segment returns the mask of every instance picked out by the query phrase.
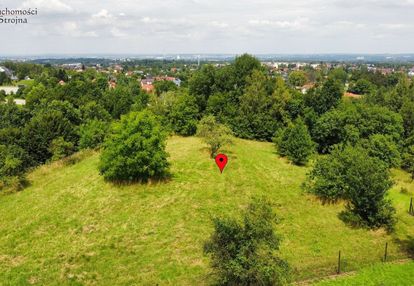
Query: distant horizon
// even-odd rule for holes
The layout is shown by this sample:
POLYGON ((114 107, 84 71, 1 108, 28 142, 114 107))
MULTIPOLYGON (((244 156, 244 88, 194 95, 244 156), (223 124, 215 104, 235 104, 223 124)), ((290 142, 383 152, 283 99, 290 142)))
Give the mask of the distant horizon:
MULTIPOLYGON (((35 61, 83 59, 124 60, 124 59, 137 60, 155 60, 188 61, 196 61, 199 59, 203 61, 229 61, 244 53, 163 53, 143 53, 139 54, 127 53, 63 53, 46 54, 41 54, 23 55, 19 54, 11 55, 0 55, 0 60, 24 60, 35 61)), ((316 62, 373 62, 396 63, 414 63, 414 53, 315 53, 311 54, 301 53, 265 53, 259 54, 249 53, 262 61, 285 61, 289 62, 293 61, 316 62)))

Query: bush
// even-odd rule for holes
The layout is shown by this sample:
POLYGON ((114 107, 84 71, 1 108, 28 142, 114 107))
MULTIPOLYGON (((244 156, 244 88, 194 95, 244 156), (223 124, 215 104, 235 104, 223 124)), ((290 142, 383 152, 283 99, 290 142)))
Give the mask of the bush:
POLYGON ((172 108, 169 118, 170 124, 173 131, 180 135, 187 136, 194 135, 196 132, 199 112, 197 103, 195 97, 185 93, 178 95, 175 103, 172 108))
POLYGON ((371 135, 368 140, 363 143, 363 145, 367 150, 369 155, 373 157, 377 157, 387 164, 388 167, 399 167, 401 164, 401 158, 398 146, 392 139, 387 136, 379 134, 371 135))
POLYGON ((53 140, 59 137, 63 137, 65 141, 74 143, 77 142, 77 135, 75 129, 76 129, 67 118, 65 118, 62 112, 53 110, 49 112, 45 110, 35 115, 25 127, 24 134, 27 146, 28 152, 33 159, 35 164, 42 164, 52 157, 52 154, 49 149, 53 140))
POLYGON ((167 154, 165 150, 166 142, 166 136, 161 127, 160 124, 154 115, 147 110, 142 112, 132 112, 122 117, 119 122, 114 123, 110 134, 106 139, 103 146, 103 151, 101 155, 99 168, 101 173, 105 179, 113 181, 146 181, 151 178, 158 178, 163 177, 166 173, 169 165, 167 161, 167 154))
POLYGON ((79 129, 79 137, 80 135, 79 145, 80 149, 95 148, 99 147, 103 143, 106 136, 108 132, 108 123, 102 121, 96 120, 92 120, 85 123, 81 125, 79 129))
POLYGON ((287 263, 276 255, 276 251, 279 250, 280 238, 274 231, 273 227, 276 220, 276 216, 273 212, 269 202, 263 199, 254 199, 243 214, 242 221, 229 218, 217 218, 213 219, 214 227, 214 231, 210 238, 205 244, 204 251, 211 256, 211 263, 220 285, 284 285, 289 282, 290 274, 290 269, 287 263))
POLYGON ((212 158, 216 155, 221 147, 232 143, 232 131, 225 125, 217 123, 214 116, 210 115, 203 118, 200 122, 197 128, 197 135, 202 138, 205 143, 209 145, 210 149, 210 154, 212 158))
MULTIPOLYGON (((347 201, 347 212, 352 213, 352 223, 355 224, 355 219, 359 220, 357 224, 373 228, 385 227, 391 231, 395 223, 395 210, 386 198, 387 192, 391 187, 392 183, 387 165, 381 160, 377 158, 369 156, 367 151, 360 147, 353 147, 347 146, 342 150, 338 148, 334 149, 331 154, 319 159, 310 174, 310 180, 308 185, 309 191, 315 194, 325 200, 332 201, 343 199, 347 201)), ((347 213, 344 217, 351 217, 347 213)))
POLYGON ((58 137, 52 141, 50 146, 49 151, 52 155, 51 161, 56 161, 64 158, 74 153, 75 152, 75 148, 73 143, 72 142, 68 142, 62 137, 58 137))
POLYGON ((17 191, 23 188, 24 182, 24 173, 27 167, 28 156, 24 150, 17 146, 13 145, 0 145, 0 190, 7 189, 13 191, 17 191))
POLYGON ((302 120, 298 119, 295 123, 290 125, 282 131, 278 138, 276 138, 276 144, 280 155, 285 156, 295 164, 300 165, 307 164, 309 157, 313 152, 315 148, 315 144, 313 142, 306 126, 302 120))

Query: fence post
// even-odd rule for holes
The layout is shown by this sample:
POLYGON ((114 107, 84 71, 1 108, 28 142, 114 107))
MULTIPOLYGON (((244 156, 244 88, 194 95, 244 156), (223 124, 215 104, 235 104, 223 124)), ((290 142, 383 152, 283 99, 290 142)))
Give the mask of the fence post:
POLYGON ((340 274, 341 270, 341 251, 339 251, 338 260, 337 274, 340 274))
POLYGON ((384 261, 385 263, 387 259, 388 246, 388 242, 386 242, 385 246, 384 261))

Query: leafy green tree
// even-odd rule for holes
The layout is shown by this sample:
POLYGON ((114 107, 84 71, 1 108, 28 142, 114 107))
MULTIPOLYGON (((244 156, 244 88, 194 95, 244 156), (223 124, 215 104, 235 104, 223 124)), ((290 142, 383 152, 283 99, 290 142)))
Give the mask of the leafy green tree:
POLYGON ((20 127, 24 126, 26 122, 30 119, 30 112, 25 108, 18 106, 12 101, 8 101, 6 104, 0 103, 0 129, 9 127, 12 128, 20 127))
POLYGON ((306 105, 311 107, 320 115, 328 111, 332 108, 334 108, 338 106, 340 102, 343 95, 343 87, 341 83, 331 78, 327 78, 329 79, 321 86, 317 88, 312 89, 307 93, 305 97, 305 101, 306 105))
POLYGON ((105 140, 100 160, 99 170, 105 179, 113 181, 147 181, 152 178, 162 178, 167 172, 169 164, 167 160, 168 153, 165 151, 166 143, 166 135, 163 131, 156 117, 149 111, 133 112, 126 115, 122 116, 120 121, 114 123, 110 134, 105 140))
POLYGON ((312 136, 314 140, 318 145, 318 151, 326 154, 333 145, 341 143, 355 143, 357 138, 368 139, 371 135, 378 134, 388 135, 395 143, 402 139, 403 127, 402 119, 400 115, 384 107, 367 105, 362 103, 354 103, 342 103, 339 107, 324 114, 318 119, 312 130, 312 136))
POLYGON ((83 122, 84 121, 85 122, 89 120, 97 120, 105 122, 109 122, 112 118, 108 111, 100 104, 94 101, 91 101, 80 107, 80 114, 83 122))
POLYGON ((0 191, 5 190, 12 192, 21 190, 24 186, 25 178, 24 173, 29 165, 30 158, 29 157, 25 150, 15 145, 4 145, 0 144, 0 191))
POLYGON ((395 223, 395 210, 392 206, 390 201, 386 198, 387 192, 391 187, 392 183, 387 165, 381 160, 375 157, 369 156, 367 151, 360 147, 353 147, 347 146, 342 150, 339 148, 335 148, 330 155, 320 158, 316 163, 314 168, 309 175, 308 190, 326 201, 336 201, 340 199, 346 200, 347 204, 347 211, 341 214, 341 218, 351 224, 373 228, 378 228, 384 226, 391 231, 395 223))
POLYGON ((276 144, 280 155, 285 156, 296 165, 303 165, 307 163, 309 159, 309 157, 313 152, 315 148, 315 145, 312 140, 307 128, 302 119, 295 120, 295 124, 291 124, 281 132, 283 133, 276 140, 276 144))
POLYGON ((243 138, 265 140, 270 141, 277 128, 277 123, 271 115, 272 101, 272 97, 267 92, 265 87, 266 83, 266 77, 262 72, 255 70, 252 75, 247 77, 247 85, 244 94, 241 96, 238 115, 235 121, 233 129, 237 135, 243 138))
POLYGON ((293 71, 289 74, 288 78, 288 81, 291 86, 294 87, 301 87, 307 82, 307 78, 305 72, 301 71, 293 71))
POLYGON ((216 275, 219 285, 287 285, 290 281, 290 268, 287 262, 277 256, 277 252, 279 249, 281 238, 274 232, 274 225, 277 221, 277 217, 273 211, 270 203, 264 199, 254 199, 242 216, 242 220, 230 218, 213 218, 214 231, 209 240, 205 243, 204 252, 211 257, 211 264, 216 275))
POLYGON ((115 88, 106 90, 103 94, 102 100, 102 104, 109 113, 111 114, 114 119, 119 119, 121 115, 125 114, 129 112, 134 102, 134 98, 132 92, 128 87, 122 86, 118 86, 115 88))
POLYGON ((214 92, 215 76, 215 72, 216 72, 214 67, 210 65, 204 66, 198 71, 193 74, 189 81, 189 90, 190 94, 196 97, 198 106, 200 111, 203 112, 207 106, 207 102, 209 98, 214 92))
POLYGON ((18 146, 14 145, 0 145, 0 180, 1 180, 7 177, 19 176, 24 174, 24 173, 27 168, 27 162, 29 159, 27 153, 23 149, 18 146))
POLYGON ((252 75, 253 71, 256 70, 260 70, 262 69, 260 61, 256 58, 255 57, 248 54, 244 54, 240 56, 237 56, 233 64, 233 67, 236 89, 239 93, 243 92, 247 83, 247 77, 252 75))
POLYGON ((37 106, 43 101, 51 99, 51 95, 49 90, 42 84, 41 83, 32 87, 26 96, 26 105, 29 109, 33 109, 37 106))
POLYGON ((354 93, 357 94, 362 94, 360 95, 368 94, 372 93, 375 89, 375 86, 369 81, 365 79, 359 79, 357 82, 349 87, 349 91, 354 93))
POLYGON ((165 92, 178 90, 177 89, 177 87, 174 82, 166 80, 162 80, 158 81, 155 81, 154 83, 155 91, 158 96, 165 92))
POLYGON ((60 160, 72 154, 77 150, 72 142, 67 142, 63 137, 59 137, 57 138, 52 140, 51 145, 50 143, 49 151, 52 155, 51 160, 54 161, 60 160))
POLYGON ((79 131, 79 147, 82 149, 91 148, 95 148, 100 147, 108 133, 109 126, 107 122, 102 121, 98 120, 90 120, 80 126, 79 131))
POLYGON ((348 75, 346 71, 341 67, 333 69, 329 72, 328 77, 333 79, 337 81, 339 81, 343 84, 345 84, 347 81, 348 75))
POLYGON ((371 136, 370 135, 369 139, 364 141, 363 146, 368 152, 369 155, 380 159, 387 164, 388 167, 399 167, 401 164, 401 156, 399 150, 399 148, 395 142, 388 136, 380 134, 375 134, 371 136))
POLYGON ((219 150, 224 146, 232 143, 232 131, 225 125, 216 122, 215 116, 209 115, 202 118, 198 125, 197 130, 197 136, 201 137, 204 142, 209 146, 210 150, 210 154, 212 158, 216 156, 219 150))
POLYGON ((31 119, 26 125, 24 129, 24 135, 28 152, 33 159, 35 164, 40 164, 45 162, 53 156, 49 148, 52 141, 59 137, 63 137, 65 141, 71 142, 75 144, 77 141, 77 137, 76 130, 73 125, 64 115, 61 111, 52 110, 50 111, 43 111, 38 113, 34 116, 31 119))
POLYGON ((406 99, 403 104, 399 112, 401 115, 403 120, 404 128, 404 133, 406 137, 408 137, 412 135, 414 135, 414 99, 413 101, 406 99))
POLYGON ((198 106, 195 97, 190 95, 187 93, 182 93, 177 96, 176 102, 173 106, 171 112, 169 116, 170 123, 173 131, 180 135, 187 136, 194 135, 196 132, 198 120, 199 112, 198 106))

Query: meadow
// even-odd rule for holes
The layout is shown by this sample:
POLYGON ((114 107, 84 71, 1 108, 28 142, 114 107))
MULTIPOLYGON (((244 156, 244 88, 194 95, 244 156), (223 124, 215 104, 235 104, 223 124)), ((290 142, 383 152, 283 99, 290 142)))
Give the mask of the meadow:
POLYGON ((388 234, 383 230, 356 229, 345 225, 337 216, 344 208, 343 204, 325 205, 304 191, 301 186, 311 168, 294 166, 276 154, 274 144, 236 139, 235 144, 222 151, 229 156, 229 162, 222 175, 209 155, 208 150, 196 137, 170 137, 167 148, 170 155, 171 177, 168 181, 145 184, 118 185, 105 182, 98 172, 99 152, 88 151, 75 155, 81 159, 71 166, 58 162, 39 167, 28 175, 30 185, 21 192, 0 196, 0 285, 209 285, 213 280, 209 266, 209 259, 203 253, 203 244, 212 232, 211 218, 215 216, 238 216, 253 196, 266 196, 271 200, 280 220, 275 230, 283 237, 280 253, 294 268, 295 281, 317 278, 335 273, 338 251, 342 251, 342 271, 354 271, 381 261, 384 253, 384 245, 388 242, 388 261, 408 258, 414 250, 414 218, 408 214, 409 202, 414 193, 414 184, 408 174, 399 170, 393 170, 393 177, 396 183, 390 192, 390 197, 397 210, 398 222, 394 233, 388 234))

